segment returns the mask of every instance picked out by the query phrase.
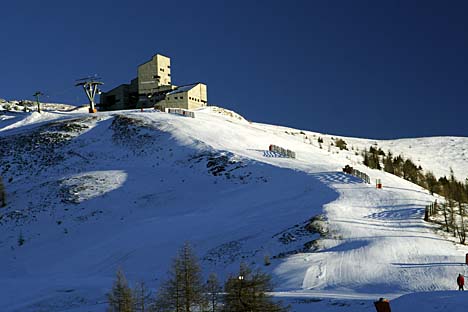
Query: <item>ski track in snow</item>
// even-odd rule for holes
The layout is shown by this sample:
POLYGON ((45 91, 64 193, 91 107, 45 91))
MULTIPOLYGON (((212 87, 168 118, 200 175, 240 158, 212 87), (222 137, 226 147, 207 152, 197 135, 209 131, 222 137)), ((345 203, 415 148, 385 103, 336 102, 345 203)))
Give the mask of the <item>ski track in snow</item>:
MULTIPOLYGON (((87 127, 58 150, 65 157, 42 173, 14 176, 12 183, 5 183, 12 203, 5 212, 21 211, 37 218, 16 226, 1 225, 0 256, 0 304, 3 311, 102 311, 105 292, 110 289, 116 268, 122 267, 131 281, 144 280, 154 288, 164 277, 170 260, 183 241, 189 239, 194 243, 207 271, 217 271, 221 277, 237 270, 240 261, 262 263, 264 254, 272 255, 297 250, 287 256, 272 260, 272 266, 262 268, 272 273, 278 286, 276 296, 286 298, 298 312, 311 305, 326 311, 340 311, 344 307, 351 311, 372 310, 371 299, 383 296, 393 299, 405 293, 454 289, 456 275, 465 270, 463 261, 468 249, 436 233, 435 226, 423 222, 424 206, 435 199, 428 192, 400 178, 359 165, 360 159, 353 150, 340 152, 330 145, 332 136, 283 127, 254 123, 220 114, 209 108, 195 112, 195 119, 163 113, 134 111, 99 113, 96 120, 79 120, 90 116, 81 112, 53 112, 25 114, 17 122, 7 117, 5 125, 0 124, 0 140, 46 127, 49 122, 76 119, 87 127), (288 244, 279 243, 275 235, 286 229, 299 229, 298 225, 319 214, 324 214, 328 234, 317 241, 318 250, 311 252, 296 252, 310 239, 290 230, 288 244), (339 171, 347 163, 383 182, 384 188, 379 190, 339 171), (297 152, 297 159, 282 158, 267 151, 271 143, 297 152), (20 247, 15 244, 20 229, 25 236, 26 244, 20 247), (307 305, 295 298, 323 298, 307 305), (37 202, 47 201, 47 207, 38 207, 37 202), (320 150, 317 137, 325 139, 320 150)), ((349 147, 361 150, 375 143, 384 149, 411 158, 439 176, 448 174, 450 166, 461 180, 468 167, 468 138, 445 137, 384 141, 344 138, 349 147)))

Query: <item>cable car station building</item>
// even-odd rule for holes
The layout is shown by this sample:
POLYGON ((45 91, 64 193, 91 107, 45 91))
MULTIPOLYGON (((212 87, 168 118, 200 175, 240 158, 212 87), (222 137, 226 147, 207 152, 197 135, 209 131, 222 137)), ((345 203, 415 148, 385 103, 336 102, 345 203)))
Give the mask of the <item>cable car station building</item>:
POLYGON ((101 93, 100 99, 99 110, 118 110, 153 107, 162 110, 166 108, 181 108, 190 110, 202 107, 207 106, 207 86, 202 83, 195 83, 178 87, 172 84, 171 77, 171 67, 170 58, 156 53, 151 60, 138 66, 138 76, 128 84, 123 84, 107 92, 101 93))

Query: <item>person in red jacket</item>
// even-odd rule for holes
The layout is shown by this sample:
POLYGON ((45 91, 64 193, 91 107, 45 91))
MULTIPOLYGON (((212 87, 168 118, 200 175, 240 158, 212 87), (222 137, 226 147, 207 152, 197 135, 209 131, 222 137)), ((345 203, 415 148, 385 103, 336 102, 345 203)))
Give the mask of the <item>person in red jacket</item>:
POLYGON ((457 279, 457 283, 459 287, 459 290, 462 290, 463 292, 464 288, 464 276, 461 274, 460 273, 457 279))

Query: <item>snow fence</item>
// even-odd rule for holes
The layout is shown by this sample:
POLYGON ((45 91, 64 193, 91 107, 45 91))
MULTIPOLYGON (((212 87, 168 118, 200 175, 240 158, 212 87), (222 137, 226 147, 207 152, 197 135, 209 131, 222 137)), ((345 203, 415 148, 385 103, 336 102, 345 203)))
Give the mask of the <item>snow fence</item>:
POLYGON ((283 148, 275 145, 270 145, 268 150, 282 155, 289 158, 296 158, 296 153, 293 151, 286 149, 283 148))
POLYGON ((370 184, 370 177, 366 174, 348 165, 347 165, 343 168, 343 172, 354 176, 359 178, 365 182, 365 183, 370 184))
POLYGON ((167 113, 180 115, 188 117, 195 118, 195 115, 193 111, 191 111, 179 108, 166 108, 165 111, 167 113))

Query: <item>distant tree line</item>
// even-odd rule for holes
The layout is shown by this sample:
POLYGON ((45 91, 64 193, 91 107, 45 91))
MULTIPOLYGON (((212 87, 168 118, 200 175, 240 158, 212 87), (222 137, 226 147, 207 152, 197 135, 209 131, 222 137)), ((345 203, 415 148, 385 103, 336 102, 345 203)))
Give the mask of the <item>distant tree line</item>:
POLYGON ((154 295, 143 283, 138 283, 134 289, 130 288, 122 271, 118 270, 112 289, 108 295, 108 307, 107 311, 112 312, 222 312, 287 312, 290 307, 283 307, 281 303, 273 301, 266 293, 273 290, 273 286, 270 276, 258 270, 254 271, 245 264, 241 264, 239 274, 228 276, 223 288, 214 273, 210 274, 206 282, 202 279, 201 268, 190 244, 186 243, 178 252, 170 267, 167 278, 154 295))
POLYGON ((431 194, 437 193, 445 197, 445 201, 441 203, 436 202, 430 206, 426 207, 427 221, 431 221, 436 223, 440 223, 438 216, 443 216, 442 224, 445 231, 452 234, 456 237, 458 237, 461 244, 466 244, 466 238, 468 230, 468 226, 466 220, 468 212, 468 182, 464 184, 456 180, 455 176, 452 169, 449 178, 444 177, 436 180, 434 176, 431 180, 432 184, 431 194))
POLYGON ((463 183, 455 178, 453 170, 451 168, 449 177, 444 176, 437 179, 433 173, 429 171, 425 172, 422 167, 415 164, 409 159, 405 159, 402 155, 394 156, 389 150, 386 154, 381 148, 371 146, 368 150, 364 150, 363 155, 363 164, 373 169, 383 170, 387 172, 403 178, 428 190, 432 194, 438 194, 444 197, 445 201, 441 203, 435 203, 426 207, 426 221, 439 222, 437 216, 442 218, 445 231, 449 232, 458 237, 462 244, 466 244, 466 234, 468 231, 468 225, 466 225, 466 219, 468 211, 468 180, 463 183), (429 217, 435 217, 430 219, 429 217))
POLYGON ((437 179, 431 171, 424 172, 423 167, 415 165, 409 158, 405 159, 402 155, 394 156, 389 150, 387 154, 380 148, 371 146, 368 150, 364 150, 363 155, 363 164, 373 169, 383 170, 387 172, 403 178, 424 188, 430 191, 431 194, 439 194, 447 199, 462 203, 468 203, 468 180, 464 183, 457 180, 454 176, 453 170, 451 168, 449 179, 445 176, 437 179))

